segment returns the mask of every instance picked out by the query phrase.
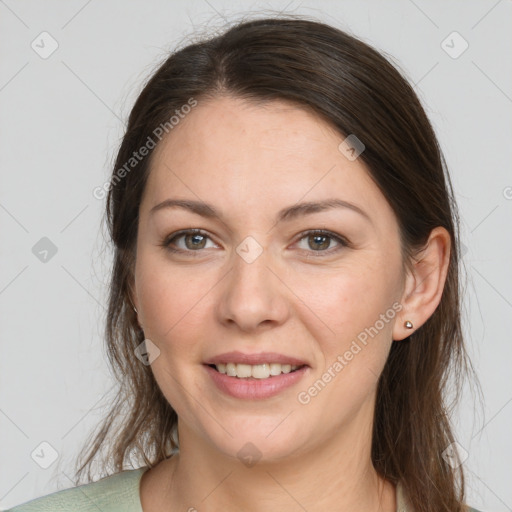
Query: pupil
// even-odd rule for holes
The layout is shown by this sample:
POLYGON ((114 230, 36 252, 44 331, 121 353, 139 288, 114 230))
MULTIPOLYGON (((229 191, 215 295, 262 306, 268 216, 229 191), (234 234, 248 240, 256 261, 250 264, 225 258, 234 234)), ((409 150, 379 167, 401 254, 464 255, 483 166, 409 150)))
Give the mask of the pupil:
POLYGON ((314 240, 313 241, 314 244, 320 244, 320 247, 317 245, 315 249, 324 249, 328 248, 329 245, 328 236, 322 235, 313 235, 310 237, 314 240))
POLYGON ((186 244, 189 249, 192 248, 192 249, 203 248, 204 244, 204 236, 199 234, 194 234, 196 235, 190 235, 186 238, 187 242, 192 239, 192 241, 190 244, 186 244))

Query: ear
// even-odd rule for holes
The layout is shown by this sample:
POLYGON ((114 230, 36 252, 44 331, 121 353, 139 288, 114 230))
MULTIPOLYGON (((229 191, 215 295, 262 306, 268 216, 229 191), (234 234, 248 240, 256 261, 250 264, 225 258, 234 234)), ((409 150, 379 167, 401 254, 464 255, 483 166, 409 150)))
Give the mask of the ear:
POLYGON ((449 232, 444 227, 436 227, 431 232, 426 245, 415 257, 412 262, 412 270, 407 272, 401 303, 403 307, 396 319, 393 329, 393 340, 401 340, 406 338, 427 321, 438 306, 441 299, 450 261, 451 241, 449 232), (408 329, 403 325, 408 319, 413 325, 413 329, 408 329))
POLYGON ((128 284, 128 297, 131 303, 131 306, 136 308, 138 312, 139 309, 137 299, 137 295, 135 291, 135 287, 132 279, 128 284))

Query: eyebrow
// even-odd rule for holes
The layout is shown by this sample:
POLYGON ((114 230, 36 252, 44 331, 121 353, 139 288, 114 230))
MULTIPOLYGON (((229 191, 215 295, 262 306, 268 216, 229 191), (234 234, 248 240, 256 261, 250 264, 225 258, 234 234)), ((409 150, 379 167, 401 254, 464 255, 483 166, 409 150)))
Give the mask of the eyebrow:
MULTIPOLYGON (((302 202, 283 209, 277 214, 277 222, 289 221, 303 215, 311 214, 337 208, 343 208, 350 209, 358 213, 372 223, 372 220, 366 212, 356 205, 340 199, 335 198, 326 200, 313 202, 302 202)), ((222 219, 222 215, 211 205, 205 202, 185 199, 167 199, 162 202, 152 207, 149 213, 152 215, 158 211, 169 208, 181 208, 207 218, 222 219)))

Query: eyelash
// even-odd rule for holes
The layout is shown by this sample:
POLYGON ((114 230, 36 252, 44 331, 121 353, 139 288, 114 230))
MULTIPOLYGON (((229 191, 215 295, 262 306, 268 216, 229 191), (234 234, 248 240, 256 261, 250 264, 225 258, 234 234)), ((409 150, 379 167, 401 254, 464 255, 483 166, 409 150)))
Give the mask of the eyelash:
MULTIPOLYGON (((344 247, 349 247, 350 243, 345 238, 326 230, 317 229, 303 232, 297 242, 299 242, 311 235, 324 236, 332 239, 338 243, 338 247, 318 251, 310 250, 306 250, 312 257, 322 257, 325 255, 329 255, 340 250, 344 247)), ((160 245, 172 253, 177 253, 182 254, 186 253, 196 255, 195 253, 199 253, 203 250, 192 250, 176 249, 170 246, 171 244, 180 238, 189 235, 200 235, 212 240, 207 233, 199 229, 188 229, 176 232, 164 239, 160 245)))

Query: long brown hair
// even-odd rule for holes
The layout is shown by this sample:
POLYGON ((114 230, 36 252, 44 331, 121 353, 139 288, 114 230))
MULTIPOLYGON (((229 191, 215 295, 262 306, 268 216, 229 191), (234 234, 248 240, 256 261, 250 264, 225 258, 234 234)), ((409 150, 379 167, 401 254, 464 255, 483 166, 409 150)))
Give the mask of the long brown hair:
POLYGON ((463 466, 454 469, 443 459, 444 450, 455 440, 450 421, 451 404, 447 403, 446 394, 449 381, 459 392, 463 378, 472 368, 465 350, 461 327, 459 231, 459 217, 447 168, 432 127, 412 87, 395 67, 376 50, 341 30, 316 21, 294 16, 242 21, 220 34, 189 45, 171 54, 146 83, 132 110, 114 167, 107 198, 106 219, 115 250, 105 333, 109 359, 120 384, 114 404, 94 438, 84 447, 89 452, 76 474, 78 485, 82 472, 88 467, 91 482, 91 464, 105 445, 109 448, 100 467, 107 474, 142 465, 154 466, 179 449, 176 436, 177 416, 159 388, 148 365, 141 364, 133 352, 144 339, 130 300, 130 288, 133 283, 139 207, 150 169, 152 150, 134 166, 126 167, 134 152, 155 138, 159 126, 172 130, 171 117, 188 103, 224 94, 255 101, 285 100, 316 113, 343 135, 355 134, 366 146, 360 157, 367 165, 371 176, 392 207, 399 224, 405 266, 409 264, 416 251, 424 246, 432 229, 442 225, 450 234, 452 245, 448 272, 440 304, 428 321, 406 339, 393 342, 388 360, 379 379, 373 428, 372 463, 381 476, 396 484, 400 480, 416 512, 465 511, 463 466))

